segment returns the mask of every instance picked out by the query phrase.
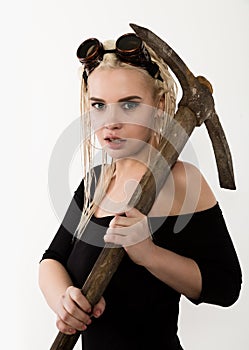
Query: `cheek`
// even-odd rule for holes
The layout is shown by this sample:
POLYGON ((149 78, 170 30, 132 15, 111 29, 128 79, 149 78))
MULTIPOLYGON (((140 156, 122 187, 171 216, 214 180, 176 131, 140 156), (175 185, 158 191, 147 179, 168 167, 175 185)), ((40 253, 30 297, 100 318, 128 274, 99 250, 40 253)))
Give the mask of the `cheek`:
POLYGON ((137 140, 141 140, 147 142, 150 138, 152 134, 152 129, 138 125, 132 124, 134 125, 129 125, 127 129, 129 129, 128 135, 129 133, 129 138, 137 140))
POLYGON ((94 131, 94 133, 97 138, 97 139, 101 146, 105 145, 104 144, 103 135, 102 137, 103 133, 103 128, 101 128, 96 131, 94 131))

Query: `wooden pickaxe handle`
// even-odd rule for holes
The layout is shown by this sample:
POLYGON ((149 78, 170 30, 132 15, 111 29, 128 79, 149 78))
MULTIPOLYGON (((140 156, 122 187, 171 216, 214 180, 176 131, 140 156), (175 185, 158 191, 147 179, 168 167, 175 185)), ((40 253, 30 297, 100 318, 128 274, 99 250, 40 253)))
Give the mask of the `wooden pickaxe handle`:
MULTIPOLYGON (((180 82, 183 89, 183 97, 178 106, 178 109, 168 128, 167 133, 161 142, 158 153, 153 157, 148 169, 142 178, 133 195, 129 203, 129 207, 135 207, 144 214, 147 215, 152 207, 156 197, 169 175, 170 171, 193 131, 195 127, 200 125, 205 122, 213 144, 221 182, 225 188, 234 188, 231 157, 227 142, 224 142, 224 133, 214 109, 214 104, 209 83, 202 77, 195 78, 177 54, 165 43, 153 33, 147 29, 131 24, 134 30, 157 54, 163 58, 176 75, 180 82), (229 163, 229 169, 227 174, 224 167, 229 163)), ((92 270, 82 288, 82 292, 93 307, 100 299, 123 258, 125 252, 123 248, 114 248, 107 244, 102 250, 92 270)), ((50 350, 72 350, 80 335, 80 331, 70 336, 59 332, 50 350)))
MULTIPOLYGON (((145 173, 133 194, 129 203, 129 207, 135 207, 147 216, 155 200, 157 194, 160 190, 165 182, 171 170, 189 137, 196 125, 196 118, 193 112, 186 107, 179 107, 174 119, 169 127, 169 138, 162 140, 160 147, 160 152, 157 153, 149 167, 149 170, 145 173)), ((82 288, 82 292, 92 306, 98 302, 103 294, 110 280, 117 269, 125 253, 123 248, 111 248, 107 244, 102 250, 92 270, 82 288)), ((70 336, 59 332, 50 350, 72 350, 80 335, 80 331, 70 336)))

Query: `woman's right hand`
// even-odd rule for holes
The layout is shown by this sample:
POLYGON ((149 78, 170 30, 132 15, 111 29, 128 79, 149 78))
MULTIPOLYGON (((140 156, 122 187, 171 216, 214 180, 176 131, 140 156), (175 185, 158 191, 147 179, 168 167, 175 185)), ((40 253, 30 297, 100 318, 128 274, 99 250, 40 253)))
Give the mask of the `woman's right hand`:
POLYGON ((92 308, 90 304, 85 297, 77 287, 70 286, 61 297, 58 303, 57 308, 57 320, 56 325, 59 331, 65 334, 73 334, 77 331, 85 331, 92 321, 90 316, 99 317, 104 312, 105 306, 105 301, 103 297, 100 300, 96 305, 92 308))

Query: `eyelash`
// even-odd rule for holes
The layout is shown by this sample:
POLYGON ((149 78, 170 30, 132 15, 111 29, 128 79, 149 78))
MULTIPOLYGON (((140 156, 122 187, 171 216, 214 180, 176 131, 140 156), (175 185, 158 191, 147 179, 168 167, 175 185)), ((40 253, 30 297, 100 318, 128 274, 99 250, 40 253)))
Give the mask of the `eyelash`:
POLYGON ((95 102, 90 105, 97 110, 100 110, 104 108, 100 108, 97 106, 105 107, 105 104, 100 102, 95 102))
MULTIPOLYGON (((131 101, 121 102, 120 104, 122 108, 123 109, 127 111, 133 110, 137 108, 139 104, 139 102, 131 101)), ((106 106, 104 103, 99 102, 95 102, 90 105, 97 110, 104 110, 106 106)))
POLYGON ((134 101, 126 101, 128 102, 124 102, 122 105, 122 108, 126 110, 133 110, 138 107, 139 103, 134 101), (133 106, 131 108, 127 108, 125 107, 129 105, 129 106, 133 106))

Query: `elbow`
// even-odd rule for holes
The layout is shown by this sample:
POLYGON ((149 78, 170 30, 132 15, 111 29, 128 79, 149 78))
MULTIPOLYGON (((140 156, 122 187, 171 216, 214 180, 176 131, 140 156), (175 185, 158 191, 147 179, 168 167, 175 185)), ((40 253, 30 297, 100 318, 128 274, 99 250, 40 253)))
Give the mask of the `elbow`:
POLYGON ((241 290, 242 281, 241 279, 237 281, 235 281, 233 280, 227 288, 228 288, 224 293, 224 295, 221 301, 220 302, 220 306, 225 307, 229 307, 236 303, 236 302, 239 298, 241 290))
POLYGON ((241 270, 240 268, 232 270, 230 273, 227 273, 226 280, 227 283, 224 283, 224 294, 223 301, 221 305, 221 306, 225 307, 229 307, 233 305, 239 298, 241 290, 242 282, 242 275, 241 270))
POLYGON ((53 266, 56 266, 57 262, 52 259, 44 259, 40 261, 38 269, 38 285, 43 294, 46 289, 48 285, 48 280, 53 270, 53 266))
POLYGON ((239 294, 235 295, 233 295, 231 296, 225 297, 218 302, 215 304, 217 304, 222 307, 229 307, 233 305, 238 300, 239 296, 239 294))
POLYGON ((233 305, 239 298, 241 290, 242 280, 241 273, 229 272, 223 270, 223 274, 215 274, 209 275, 208 279, 206 275, 203 279, 202 288, 199 299, 194 301, 195 304, 205 303, 217 305, 223 307, 229 307, 233 305))

